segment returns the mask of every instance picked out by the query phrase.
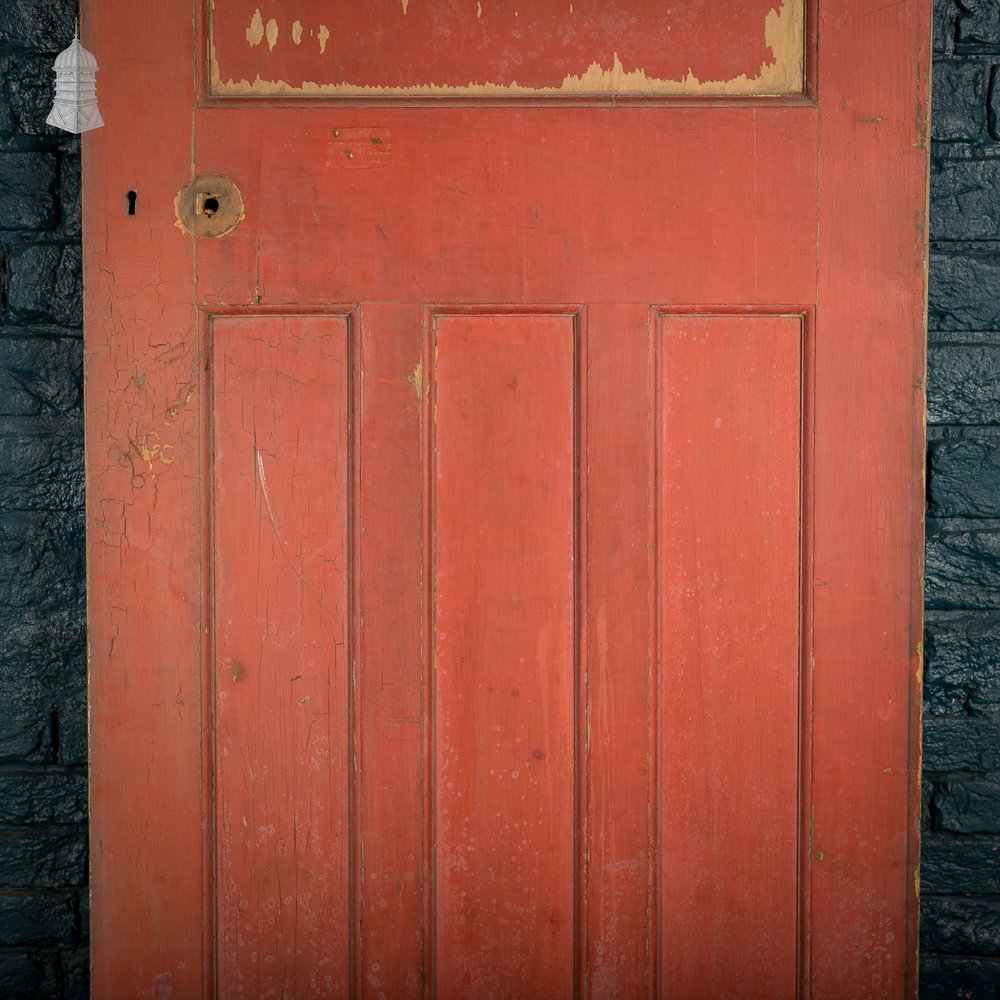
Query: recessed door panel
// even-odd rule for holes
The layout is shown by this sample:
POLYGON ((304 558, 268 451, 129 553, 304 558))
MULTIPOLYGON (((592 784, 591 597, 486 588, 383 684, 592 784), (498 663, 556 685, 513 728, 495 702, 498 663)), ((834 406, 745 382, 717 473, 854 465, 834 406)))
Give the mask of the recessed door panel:
POLYGON ((215 828, 216 932, 219 994, 228 997, 300 996, 343 997, 349 996, 349 766, 350 558, 348 540, 350 375, 347 320, 343 317, 219 317, 212 323, 213 399, 212 445, 214 570, 215 828))
POLYGON ((572 316, 472 315, 435 317, 432 446, 434 616, 432 625, 437 985, 442 997, 573 996, 576 856, 575 801, 576 594, 575 331, 572 316))
POLYGON ((698 995, 791 998, 797 995, 801 732, 801 608, 803 328, 801 316, 660 316, 658 326, 659 589, 660 593, 660 848, 663 996, 681 998, 698 995))

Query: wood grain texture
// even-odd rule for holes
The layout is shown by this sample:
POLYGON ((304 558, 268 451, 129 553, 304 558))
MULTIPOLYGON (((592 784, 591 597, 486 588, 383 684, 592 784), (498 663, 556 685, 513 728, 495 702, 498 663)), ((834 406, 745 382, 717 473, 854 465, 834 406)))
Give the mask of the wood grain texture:
POLYGON ((351 469, 348 435, 351 389, 347 322, 343 317, 217 317, 212 324, 213 499, 216 728, 215 799, 218 990, 223 997, 347 997, 350 923, 349 765, 351 738, 349 665, 351 654, 349 507, 351 469))
MULTIPOLYGON (((278 827, 296 829, 301 779, 321 753, 334 763, 317 802, 331 849, 310 872, 341 873, 306 963, 329 962, 336 995, 444 998, 450 995, 651 998, 668 992, 788 995, 819 998, 912 996, 915 991, 923 282, 928 1, 821 0, 812 11, 808 97, 764 102, 426 101, 204 99, 207 9, 128 3, 84 6, 84 40, 99 55, 106 128, 84 136, 94 995, 235 996, 245 944, 234 944, 230 890, 220 875, 255 885, 311 862, 296 846, 254 868, 235 853, 252 785, 213 747, 242 747, 296 796, 273 807, 278 827), (266 733, 248 704, 217 712, 234 657, 221 646, 254 640, 253 623, 310 607, 272 531, 272 561, 257 591, 224 552, 248 566, 262 498, 256 461, 229 466, 213 449, 213 429, 243 453, 243 414, 219 387, 209 316, 251 344, 259 329, 281 330, 273 363, 245 348, 250 401, 274 396, 298 334, 322 329, 276 433, 344 417, 349 458, 327 452, 291 480, 263 454, 275 521, 296 520, 295 552, 333 544, 349 578, 330 582, 319 620, 355 637, 337 685, 301 706, 268 687, 266 733), (246 217, 219 239, 195 239, 175 226, 173 198, 198 173, 218 173, 237 185, 246 217), (792 682, 792 563, 807 581, 797 606, 805 669, 792 682), (706 344, 668 328, 668 317, 744 331, 706 344), (331 351, 343 344, 348 315, 353 378, 346 403, 331 351), (773 497, 788 511, 795 482, 805 530, 796 555, 791 514, 764 516, 773 497), (348 498, 348 525, 306 503, 308 495, 348 498), (305 712, 330 703, 326 736, 297 729, 305 712), (705 559, 671 519, 678 510, 698 524, 705 559), (789 346, 789 314, 808 317, 802 355, 789 346), (759 687, 748 648, 770 650, 759 687), (245 624, 238 636, 219 631, 227 607, 245 624), (688 586, 671 590, 667 563, 680 561, 688 586), (729 565, 752 542, 754 573, 729 565), (696 677, 676 671, 678 651, 700 667, 696 677), (739 431, 723 447, 714 419, 739 431), (739 581, 730 601, 714 571, 739 581), (136 59, 155 85, 135 87, 136 59), (748 382, 746 365, 778 365, 748 382), (754 621, 766 632, 738 643, 754 621)), ((702 19, 705 59, 745 61, 749 43, 702 19)), ((305 649, 270 632, 234 661, 279 665, 305 649)), ((269 17, 287 32, 285 13, 265 10, 255 58, 285 58, 266 41, 269 17)), ((257 939, 278 956, 287 930, 263 918, 257 939)), ((216 0, 217 14, 252 27, 253 10, 216 0)))
POLYGON ((433 719, 435 751, 436 984, 439 996, 470 998, 528 996, 572 997, 574 990, 576 600, 575 523, 575 337, 572 317, 468 315, 435 318, 432 539, 434 547, 433 719))
POLYGON ((660 856, 661 996, 683 998, 696 996, 793 998, 797 995, 800 748, 800 623, 802 435, 802 317, 663 315, 659 316, 658 457, 660 655, 660 856))

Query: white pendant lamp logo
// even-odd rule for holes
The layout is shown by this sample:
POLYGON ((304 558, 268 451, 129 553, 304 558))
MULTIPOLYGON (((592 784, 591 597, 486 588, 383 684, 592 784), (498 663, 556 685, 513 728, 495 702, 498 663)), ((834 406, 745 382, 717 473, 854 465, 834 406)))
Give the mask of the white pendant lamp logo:
POLYGON ((46 123, 71 133, 81 133, 104 125, 97 103, 95 78, 98 67, 95 57, 79 43, 78 32, 75 32, 73 42, 55 59, 54 70, 56 75, 54 104, 46 123))

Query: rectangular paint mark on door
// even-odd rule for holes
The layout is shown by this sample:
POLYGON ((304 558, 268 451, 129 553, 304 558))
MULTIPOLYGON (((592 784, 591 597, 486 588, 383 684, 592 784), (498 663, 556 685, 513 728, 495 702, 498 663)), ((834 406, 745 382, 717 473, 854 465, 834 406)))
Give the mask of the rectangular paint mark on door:
POLYGON ((662 996, 682 1000, 693 996, 795 998, 797 953, 800 720, 800 612, 802 321, 800 316, 660 316, 658 400, 661 763, 660 898, 662 996))
POLYGON ((214 592, 215 596, 216 847, 218 990, 223 997, 305 996, 348 997, 350 859, 348 827, 349 694, 348 420, 350 389, 348 326, 346 317, 217 317, 212 338, 214 592))
POLYGON ((432 630, 435 780, 437 996, 472 1000, 492 996, 572 997, 574 972, 576 597, 575 324, 571 315, 450 315, 436 317, 433 385, 432 518, 435 593, 432 630))

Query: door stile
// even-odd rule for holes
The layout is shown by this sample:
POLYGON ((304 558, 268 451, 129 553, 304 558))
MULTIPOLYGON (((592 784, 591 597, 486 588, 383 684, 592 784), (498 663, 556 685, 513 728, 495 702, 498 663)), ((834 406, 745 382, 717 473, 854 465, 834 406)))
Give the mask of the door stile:
POLYGON ((815 638, 813 777, 815 812, 812 877, 813 928, 810 973, 814 1000, 831 1000, 849 993, 863 1000, 877 1000, 899 989, 906 998, 916 995, 919 832, 919 746, 916 742, 922 613, 918 569, 921 564, 924 454, 920 419, 923 403, 927 165, 930 47, 930 3, 907 3, 886 7, 869 0, 842 17, 832 3, 819 5, 819 154, 815 420, 818 440, 842 441, 841 446, 816 449, 814 578, 815 638))

